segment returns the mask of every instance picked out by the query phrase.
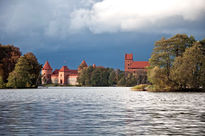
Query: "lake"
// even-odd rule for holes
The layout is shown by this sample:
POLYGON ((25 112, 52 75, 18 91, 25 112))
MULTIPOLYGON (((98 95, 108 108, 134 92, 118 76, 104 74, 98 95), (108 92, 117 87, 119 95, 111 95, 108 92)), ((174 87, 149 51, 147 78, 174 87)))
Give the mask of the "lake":
POLYGON ((196 135, 205 135, 205 93, 190 93, 178 92, 160 93, 131 91, 130 88, 124 87, 51 87, 46 89, 24 89, 0 90, 0 135, 43 135, 47 136, 66 135, 117 135, 196 135))

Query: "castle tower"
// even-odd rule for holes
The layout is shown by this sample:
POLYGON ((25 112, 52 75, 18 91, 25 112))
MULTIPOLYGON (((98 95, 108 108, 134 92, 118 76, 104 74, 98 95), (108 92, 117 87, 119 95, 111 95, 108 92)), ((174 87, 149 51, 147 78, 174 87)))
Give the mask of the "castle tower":
POLYGON ((46 84, 51 83, 51 78, 52 70, 53 70, 48 61, 46 61, 42 69, 42 84, 46 84))
POLYGON ((59 78, 57 79, 59 79, 58 83, 59 81, 59 84, 63 85, 68 83, 67 79, 68 77, 69 72, 68 74, 69 70, 67 66, 62 66, 62 67, 59 71, 59 76, 58 74, 59 78))
POLYGON ((128 72, 129 70, 130 65, 133 63, 133 54, 125 54, 125 67, 124 68, 125 72, 128 72))

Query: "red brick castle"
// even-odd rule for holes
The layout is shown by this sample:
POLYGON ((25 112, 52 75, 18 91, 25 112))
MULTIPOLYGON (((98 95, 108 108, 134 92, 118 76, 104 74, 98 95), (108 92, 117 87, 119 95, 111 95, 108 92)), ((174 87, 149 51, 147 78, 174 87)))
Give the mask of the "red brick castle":
MULTIPOLYGON (((66 66, 62 66, 61 69, 55 69, 54 72, 48 61, 46 61, 42 69, 42 84, 50 84, 50 83, 54 84, 67 85, 78 85, 77 79, 79 71, 84 67, 88 67, 88 66, 84 59, 78 68, 78 70, 72 70, 70 69, 66 66)), ((133 61, 133 54, 125 54, 125 67, 124 71, 126 72, 137 73, 142 72, 146 72, 146 67, 150 65, 149 64, 148 61, 133 61)), ((93 68, 105 68, 101 66, 95 66, 97 65, 93 64, 93 68)))
MULTIPOLYGON (((42 69, 42 84, 48 84, 52 83, 52 84, 69 85, 78 85, 77 79, 78 75, 78 70, 72 70, 70 69, 66 66, 62 66, 61 69, 55 69, 54 72, 48 61, 47 60, 42 69)), ((84 67, 87 67, 87 65, 85 61, 83 60, 81 64, 83 64, 84 67)))
POLYGON ((125 54, 125 64, 124 62, 125 66, 124 68, 125 72, 129 72, 133 73, 142 72, 146 71, 146 67, 150 65, 149 64, 148 61, 133 61, 133 54, 125 54))

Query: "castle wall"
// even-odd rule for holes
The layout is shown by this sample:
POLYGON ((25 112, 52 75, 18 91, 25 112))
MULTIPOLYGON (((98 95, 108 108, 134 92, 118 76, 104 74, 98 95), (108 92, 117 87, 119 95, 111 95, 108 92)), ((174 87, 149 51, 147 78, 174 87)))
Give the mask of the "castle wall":
POLYGON ((130 70, 130 66, 133 62, 133 55, 131 54, 125 54, 125 63, 124 61, 125 67, 125 72, 129 72, 127 71, 131 72, 133 70, 130 70))
POLYGON ((59 78, 58 83, 63 85, 68 84, 69 84, 68 81, 68 77, 69 73, 67 72, 59 72, 58 78, 58 80, 59 78))
POLYGON ((52 73, 52 69, 48 70, 42 70, 42 75, 51 75, 52 73))
POLYGON ((75 75, 77 76, 68 76, 67 80, 69 85, 78 85, 77 78, 79 76, 75 75))
MULTIPOLYGON (((64 85, 78 85, 77 79, 78 75, 78 71, 76 70, 72 70, 68 69, 68 67, 67 66, 63 66, 60 70, 58 69, 57 69, 53 71, 52 72, 52 67, 50 65, 48 61, 47 60, 42 69, 42 84, 51 84, 49 83, 64 85)), ((85 61, 82 62, 87 66, 87 65, 85 61)))
POLYGON ((125 71, 130 71, 130 67, 129 69, 130 66, 133 62, 133 60, 125 60, 125 71))
POLYGON ((146 67, 149 65, 147 61, 133 61, 133 54, 125 54, 125 63, 124 61, 125 66, 124 68, 125 72, 137 73, 142 72, 146 72, 146 70, 147 72, 146 67))
POLYGON ((51 82, 51 78, 52 70, 42 70, 42 76, 43 74, 42 80, 42 84, 50 84, 51 82))
POLYGON ((51 78, 51 82, 54 84, 58 84, 58 75, 52 75, 51 78))

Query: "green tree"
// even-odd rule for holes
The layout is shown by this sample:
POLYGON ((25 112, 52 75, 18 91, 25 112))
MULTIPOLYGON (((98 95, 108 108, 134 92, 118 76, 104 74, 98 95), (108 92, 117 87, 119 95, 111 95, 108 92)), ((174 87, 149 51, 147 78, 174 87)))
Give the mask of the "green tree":
POLYGON ((81 85, 84 85, 82 86, 86 85, 86 84, 85 80, 86 82, 87 72, 87 68, 85 68, 81 70, 78 74, 77 82, 81 85))
POLYGON ((43 66, 39 64, 37 59, 33 53, 29 52, 30 53, 27 53, 24 55, 28 62, 30 67, 30 71, 28 71, 30 76, 29 76, 31 83, 33 87, 37 87, 38 83, 37 85, 39 79, 41 78, 40 76, 40 72, 42 67, 43 66))
POLYGON ((178 34, 174 36, 166 40, 167 39, 163 38, 155 43, 155 47, 151 57, 149 61, 150 66, 149 69, 148 74, 148 78, 152 84, 154 84, 157 88, 162 89, 164 89, 164 87, 168 89, 174 84, 170 76, 171 69, 174 61, 176 57, 182 56, 186 49, 192 46, 192 45, 195 40, 193 36, 189 37, 185 34, 178 34), (154 72, 159 72, 157 73, 152 73, 154 72), (154 81, 157 80, 157 82, 154 81))
POLYGON ((29 66, 29 62, 27 61, 26 57, 22 56, 18 59, 18 61, 13 72, 10 73, 8 79, 7 87, 12 88, 19 88, 32 87, 32 81, 30 79, 30 75, 29 70, 30 72, 32 68, 29 66))
POLYGON ((201 87, 205 88, 205 55, 203 54, 203 50, 200 50, 203 48, 201 43, 199 42, 195 42, 193 46, 187 49, 186 50, 182 57, 178 57, 176 58, 172 69, 171 76, 172 78, 175 82, 175 89, 198 89, 201 87))
POLYGON ((109 80, 108 81, 109 85, 112 85, 110 86, 115 85, 116 85, 117 81, 116 80, 116 72, 113 70, 112 70, 109 76, 109 80))
POLYGON ((145 70, 141 71, 138 71, 134 74, 137 81, 137 85, 142 84, 148 84, 147 75, 147 71, 143 71, 145 70))
POLYGON ((103 78, 101 68, 95 68, 95 69, 92 74, 91 77, 91 85, 94 86, 102 86, 103 78))
POLYGON ((138 82, 142 82, 138 80, 140 80, 138 76, 137 78, 137 75, 130 73, 128 73, 126 77, 126 86, 133 86, 138 84, 138 82))
POLYGON ((126 86, 126 81, 125 76, 122 76, 117 83, 118 86, 126 86))
POLYGON ((153 67, 155 68, 151 68, 149 69, 147 75, 148 73, 148 79, 153 85, 155 90, 159 90, 163 89, 164 91, 169 90, 171 89, 169 85, 170 83, 166 76, 165 70, 160 68, 157 66, 153 67))

